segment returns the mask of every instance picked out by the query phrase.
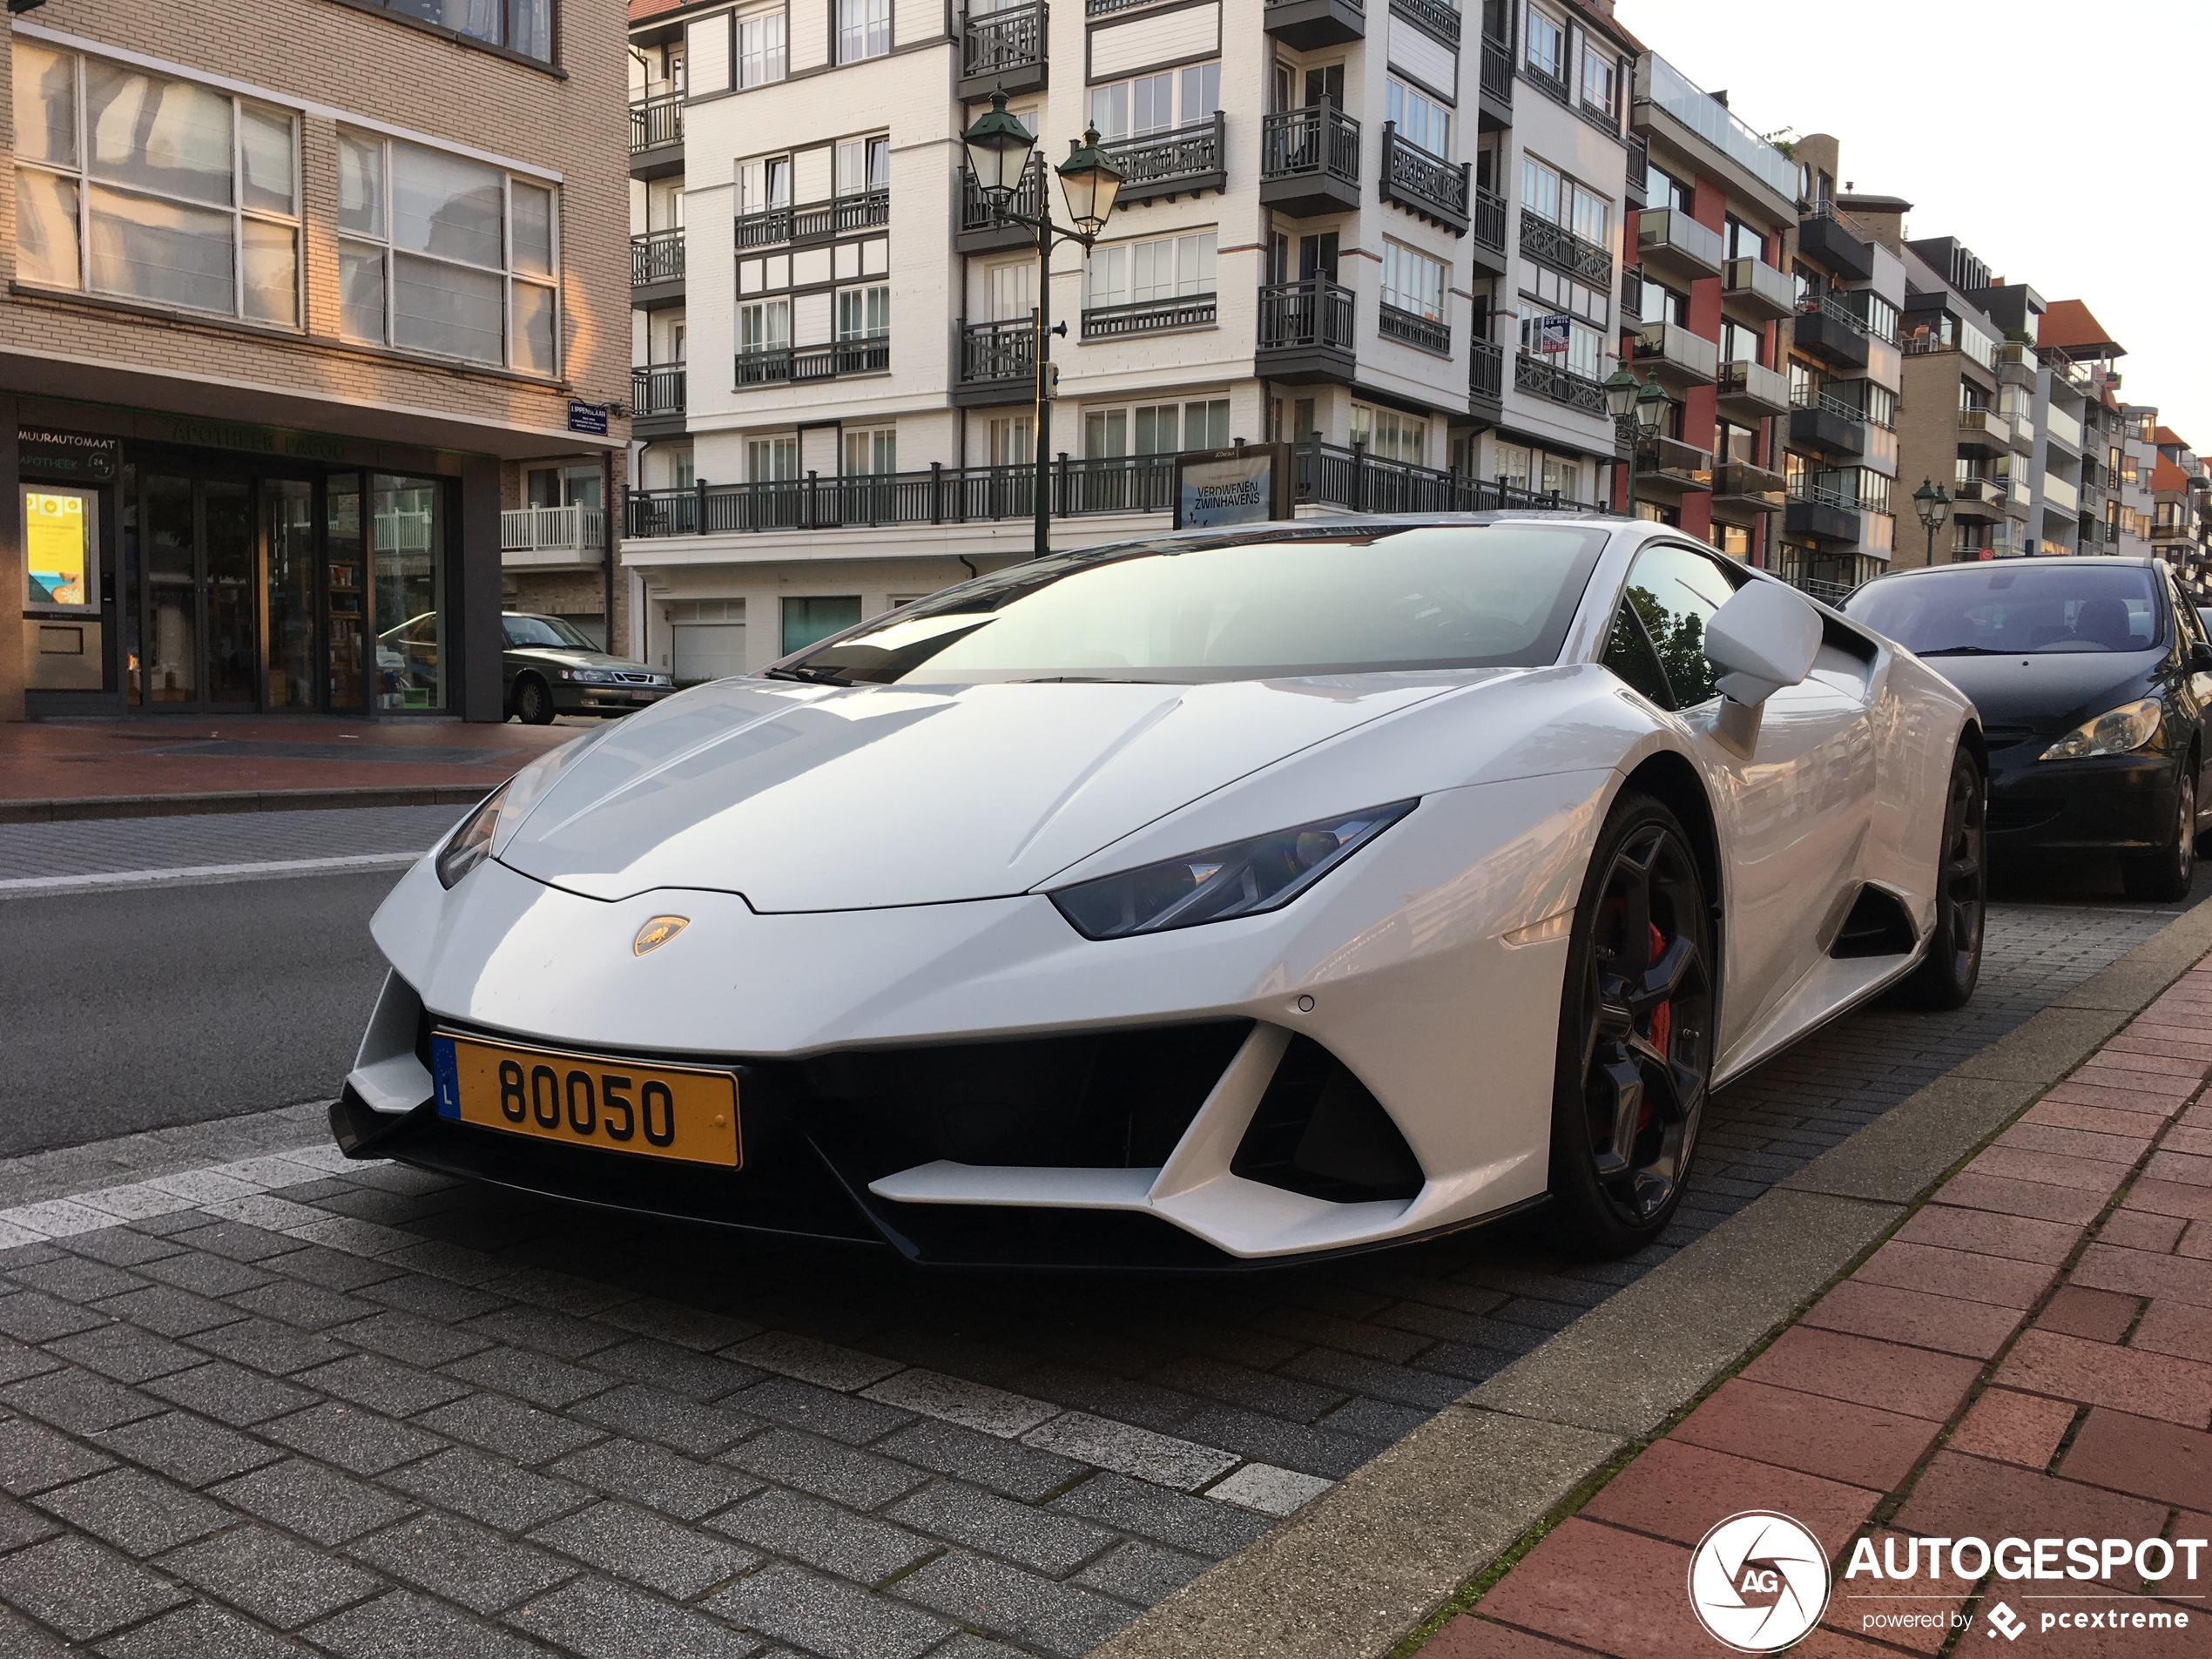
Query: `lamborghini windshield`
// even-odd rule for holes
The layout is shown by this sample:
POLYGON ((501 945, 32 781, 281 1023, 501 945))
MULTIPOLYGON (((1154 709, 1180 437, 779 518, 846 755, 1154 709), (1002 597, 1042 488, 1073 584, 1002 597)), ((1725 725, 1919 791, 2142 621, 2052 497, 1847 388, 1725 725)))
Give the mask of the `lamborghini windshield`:
POLYGON ((1273 531, 1211 540, 1129 544, 1016 565, 887 615, 778 665, 771 675, 836 684, 953 684, 1054 680, 1190 682, 1397 671, 1542 665, 1555 661, 1580 597, 1608 533, 1599 527, 1513 522, 1487 524, 1273 531))

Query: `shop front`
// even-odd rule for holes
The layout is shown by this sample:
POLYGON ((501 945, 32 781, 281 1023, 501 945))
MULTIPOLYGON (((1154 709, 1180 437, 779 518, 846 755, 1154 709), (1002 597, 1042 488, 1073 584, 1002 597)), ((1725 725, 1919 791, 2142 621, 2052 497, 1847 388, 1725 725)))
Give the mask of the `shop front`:
MULTIPOLYGON (((318 435, 170 415, 105 421, 109 432, 24 421, 17 431, 20 523, 25 556, 26 710, 34 718, 68 715, 193 715, 296 712, 358 718, 460 715, 471 666, 464 643, 463 469, 458 457, 318 435)), ((492 661, 474 667, 496 686, 496 644, 492 661)), ((482 552, 496 571, 496 546, 482 552)))

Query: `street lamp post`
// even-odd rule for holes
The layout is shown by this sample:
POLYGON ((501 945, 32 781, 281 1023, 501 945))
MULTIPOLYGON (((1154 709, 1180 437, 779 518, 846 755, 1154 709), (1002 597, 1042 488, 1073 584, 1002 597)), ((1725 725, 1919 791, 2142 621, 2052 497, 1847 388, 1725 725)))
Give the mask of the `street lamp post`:
POLYGON ((1039 262, 1035 322, 1035 529, 1033 556, 1042 558, 1049 552, 1049 308, 1050 252, 1057 241, 1073 242, 1089 251, 1113 211, 1123 175, 1121 165, 1100 146, 1098 132, 1091 126, 1056 170, 1073 230, 1063 230, 1051 223, 1049 194, 1041 191, 1035 219, 1015 211, 1011 201, 1032 161, 1035 141, 1022 122, 1008 111, 1004 92, 994 91, 991 107, 962 135, 968 162, 979 186, 1001 217, 1036 229, 1039 262))
POLYGON ((1640 387, 1630 369, 1623 364, 1603 383, 1608 408, 1618 428, 1631 422, 1625 511, 1631 518, 1636 515, 1636 470, 1638 448, 1642 438, 1657 435, 1669 401, 1654 372, 1640 387))
POLYGON ((1912 496, 1917 513, 1926 531, 1926 563, 1932 566, 1934 539, 1937 532, 1946 522, 1952 500, 1942 488, 1933 485, 1932 477, 1924 477, 1924 483, 1912 496))

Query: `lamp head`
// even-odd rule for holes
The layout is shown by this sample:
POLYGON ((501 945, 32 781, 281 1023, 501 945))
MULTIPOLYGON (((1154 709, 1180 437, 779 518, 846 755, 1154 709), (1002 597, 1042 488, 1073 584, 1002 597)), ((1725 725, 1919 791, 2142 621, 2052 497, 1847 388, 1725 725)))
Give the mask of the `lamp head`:
POLYGON ((1102 147, 1096 126, 1088 126, 1081 142, 1071 141, 1070 154, 1057 169, 1068 212, 1076 233, 1088 240, 1099 235, 1114 209, 1124 170, 1113 156, 1102 147))
POLYGON ((1617 368, 1603 383, 1608 410, 1616 422, 1626 421, 1634 415, 1639 384, 1631 372, 1625 365, 1617 368))
POLYGON ((1658 381, 1655 372, 1649 375, 1635 395, 1635 414, 1638 432, 1646 436, 1656 435, 1662 424, 1670 401, 1658 381))
POLYGON ((968 162, 980 188, 995 206, 1003 206, 1018 188, 1034 148, 1034 139, 1021 120, 1008 112, 1003 91, 994 91, 991 107, 962 135, 968 162))

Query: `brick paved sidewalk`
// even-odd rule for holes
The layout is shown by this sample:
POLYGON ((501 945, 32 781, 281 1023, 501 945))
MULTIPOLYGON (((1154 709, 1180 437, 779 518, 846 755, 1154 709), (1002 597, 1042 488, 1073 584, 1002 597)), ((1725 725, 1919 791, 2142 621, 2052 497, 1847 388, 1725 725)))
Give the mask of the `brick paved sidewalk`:
POLYGON ((2212 1538, 2212 1090, 2199 1096, 2212 1065, 2212 960, 2199 965, 1983 1150, 1779 1338, 1618 1470, 1423 1649, 1423 1659, 1562 1659, 1579 1652, 1652 1659, 1727 1652, 1696 1623, 1686 1592, 1692 1548, 1723 1518, 1748 1509, 1777 1510, 1810 1527, 1830 1552, 1835 1584, 1823 1623, 1792 1652, 1814 1656, 1978 1650, 2000 1601, 2040 1635, 2038 1651, 2155 1655, 2212 1652, 2212 1553, 2161 1602, 2128 1565, 2094 1582, 1984 1577, 1898 1584, 1842 1575, 1862 1537, 1904 1559, 1913 1538, 2212 1538), (2188 1629, 2043 1630, 2042 1617, 2111 1603, 2189 1614, 2188 1629), (1948 1628, 1897 1628, 1898 1614, 1946 1615, 1948 1628))

